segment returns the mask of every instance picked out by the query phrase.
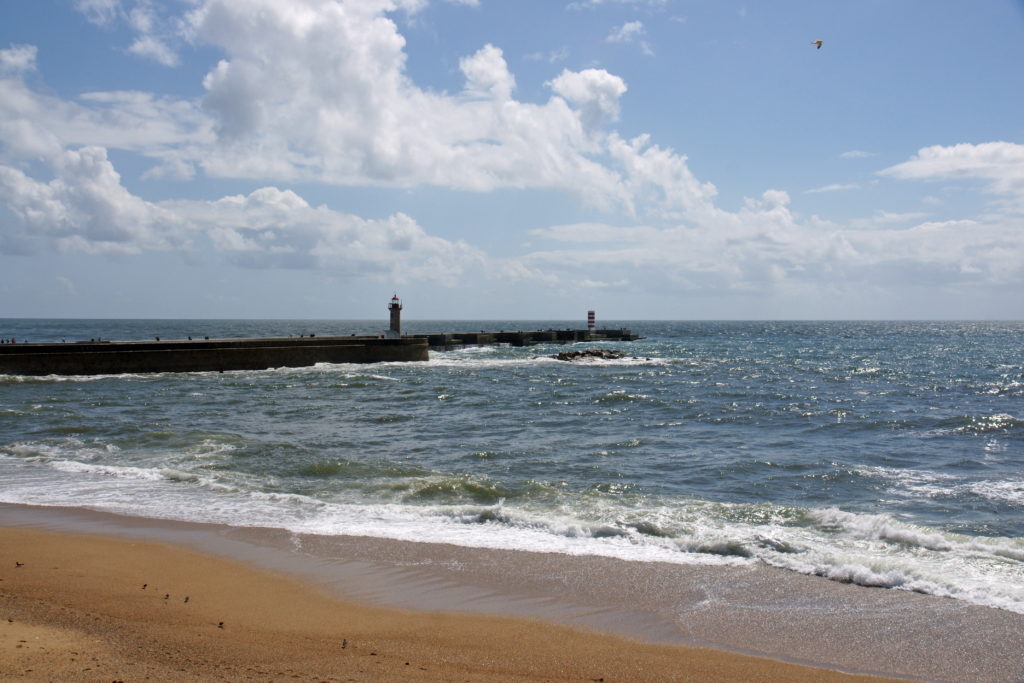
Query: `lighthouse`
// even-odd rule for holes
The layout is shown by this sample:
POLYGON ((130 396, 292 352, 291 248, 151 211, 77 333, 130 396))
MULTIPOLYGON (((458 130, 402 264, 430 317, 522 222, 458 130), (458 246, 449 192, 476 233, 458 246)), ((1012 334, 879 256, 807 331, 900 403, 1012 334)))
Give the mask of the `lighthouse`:
POLYGON ((390 331, 393 336, 400 337, 401 335, 401 316, 402 304, 396 293, 392 298, 388 306, 388 309, 390 313, 390 331))

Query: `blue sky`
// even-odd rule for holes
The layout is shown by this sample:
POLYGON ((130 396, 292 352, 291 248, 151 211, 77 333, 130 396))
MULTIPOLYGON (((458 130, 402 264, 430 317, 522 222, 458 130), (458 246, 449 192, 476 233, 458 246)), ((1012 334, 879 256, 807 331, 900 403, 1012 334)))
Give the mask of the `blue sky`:
POLYGON ((397 290, 410 318, 582 319, 589 308, 605 319, 803 319, 1024 318, 1024 2, 1017 0, 714 1, 660 0, 16 0, 0 4, 0 317, 205 317, 384 318, 386 301, 397 290))

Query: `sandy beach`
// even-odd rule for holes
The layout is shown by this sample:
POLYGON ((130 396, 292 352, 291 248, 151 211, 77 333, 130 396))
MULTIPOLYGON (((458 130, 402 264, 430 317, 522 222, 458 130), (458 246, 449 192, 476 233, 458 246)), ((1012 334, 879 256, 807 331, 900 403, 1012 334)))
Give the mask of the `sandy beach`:
POLYGON ((173 545, 86 534, 8 527, 0 528, 0 675, 6 679, 29 680, 132 681, 141 680, 297 680, 622 681, 838 681, 881 680, 711 649, 651 644, 530 619, 394 609, 341 600, 322 589, 273 572, 173 545))

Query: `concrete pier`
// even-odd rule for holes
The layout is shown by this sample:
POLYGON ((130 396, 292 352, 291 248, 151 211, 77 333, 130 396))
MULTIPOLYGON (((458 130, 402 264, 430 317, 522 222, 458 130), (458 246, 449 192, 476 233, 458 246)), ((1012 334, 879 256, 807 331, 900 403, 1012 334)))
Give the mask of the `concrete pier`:
POLYGON ((358 363, 428 361, 427 340, 413 338, 341 337, 336 336, 300 338, 266 338, 64 343, 25 343, 0 345, 0 374, 31 375, 85 375, 130 373, 258 370, 279 367, 303 367, 321 363, 358 363))
POLYGON ((302 367, 322 363, 363 363, 425 361, 429 359, 428 349, 441 351, 473 346, 504 344, 519 347, 547 343, 574 343, 606 340, 632 341, 639 336, 625 328, 594 330, 547 330, 480 332, 451 332, 384 337, 344 336, 134 341, 114 341, 57 343, 24 343, 0 345, 0 374, 25 375, 88 375, 134 373, 257 370, 279 367, 302 367))
POLYGON ((482 346, 498 344, 505 344, 518 347, 547 343, 572 343, 596 341, 635 341, 641 337, 628 329, 615 329, 585 330, 579 329, 483 332, 455 332, 407 335, 403 338, 425 339, 431 350, 449 350, 467 346, 482 346))

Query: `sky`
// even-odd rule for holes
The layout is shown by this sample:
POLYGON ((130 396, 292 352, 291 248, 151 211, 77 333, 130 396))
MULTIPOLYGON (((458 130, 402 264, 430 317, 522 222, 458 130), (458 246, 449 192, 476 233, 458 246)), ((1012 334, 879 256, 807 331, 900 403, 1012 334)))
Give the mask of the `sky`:
POLYGON ((0 317, 377 319, 397 292, 410 319, 583 320, 591 308, 600 319, 1023 319, 1024 306, 1024 0, 350 0, 6 0, 0 4, 0 317))

